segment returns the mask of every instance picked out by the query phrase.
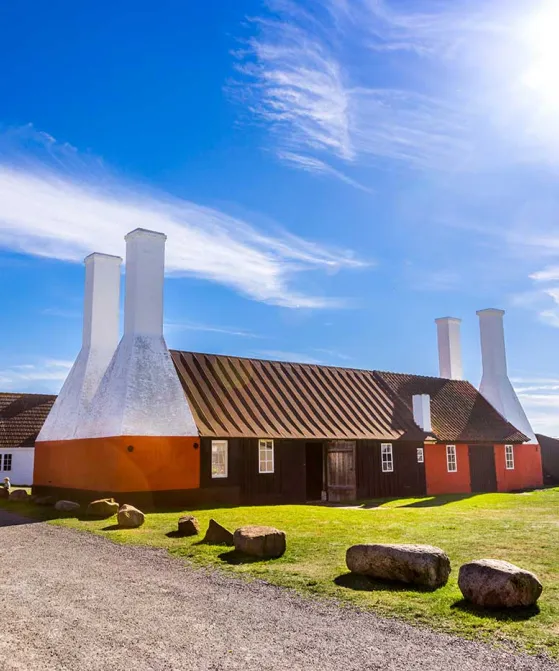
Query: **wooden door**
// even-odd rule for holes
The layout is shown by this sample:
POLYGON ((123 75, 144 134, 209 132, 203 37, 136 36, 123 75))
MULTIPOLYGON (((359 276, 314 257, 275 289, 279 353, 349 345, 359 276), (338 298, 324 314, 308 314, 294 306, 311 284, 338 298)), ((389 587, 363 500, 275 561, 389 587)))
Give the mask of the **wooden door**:
POLYGON ((471 487, 471 492, 497 492, 497 483, 494 450, 493 445, 469 445, 469 459, 471 487))
POLYGON ((356 497, 355 441, 330 441, 326 446, 327 495, 329 501, 333 502, 354 501, 356 497))

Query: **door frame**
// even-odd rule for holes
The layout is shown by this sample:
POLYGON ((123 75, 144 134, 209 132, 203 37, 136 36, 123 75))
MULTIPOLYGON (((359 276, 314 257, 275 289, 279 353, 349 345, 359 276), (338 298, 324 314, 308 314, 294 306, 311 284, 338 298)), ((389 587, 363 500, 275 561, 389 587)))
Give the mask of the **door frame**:
POLYGON ((337 440, 326 441, 324 452, 325 476, 324 480, 327 500, 332 502, 355 501, 357 497, 356 458, 356 449, 357 441, 337 440), (348 476, 349 485, 330 485, 330 466, 329 455, 337 452, 351 454, 350 469, 348 476))

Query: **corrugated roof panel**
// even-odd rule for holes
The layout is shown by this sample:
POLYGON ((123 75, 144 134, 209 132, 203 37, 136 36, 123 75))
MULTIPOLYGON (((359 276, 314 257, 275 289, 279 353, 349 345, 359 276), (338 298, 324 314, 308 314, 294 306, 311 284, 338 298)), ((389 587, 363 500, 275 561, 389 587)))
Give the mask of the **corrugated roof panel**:
POLYGON ((219 437, 257 437, 311 439, 352 439, 363 438, 396 440, 405 434, 420 441, 425 434, 413 422, 411 417, 394 422, 393 412, 394 402, 387 387, 375 378, 372 372, 330 367, 185 352, 171 351, 172 355, 201 435, 219 437))
POLYGON ((511 425, 467 382, 392 373, 194 353, 171 351, 172 355, 201 435, 217 437, 257 437, 305 439, 330 439, 421 440, 427 436, 413 421, 412 398, 413 394, 430 394, 432 401, 433 434, 441 441, 466 442, 521 442, 526 438, 511 425))

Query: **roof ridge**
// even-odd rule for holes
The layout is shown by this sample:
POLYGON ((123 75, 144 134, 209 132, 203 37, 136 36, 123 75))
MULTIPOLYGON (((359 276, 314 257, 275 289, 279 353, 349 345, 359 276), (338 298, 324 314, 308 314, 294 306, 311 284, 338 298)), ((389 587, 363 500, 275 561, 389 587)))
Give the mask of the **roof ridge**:
POLYGON ((30 392, 6 391, 8 392, 0 391, 0 396, 7 396, 9 395, 23 397, 32 396, 52 398, 56 398, 57 394, 48 393, 30 392))
POLYGON ((190 354, 199 356, 218 357, 248 361, 285 364, 296 366, 315 367, 361 372, 375 374, 383 374, 418 377, 429 379, 443 380, 453 382, 464 382, 468 384, 473 384, 466 380, 453 380, 436 376, 431 376, 412 373, 400 372, 349 366, 339 366, 330 364, 294 361, 288 361, 279 359, 222 354, 189 350, 183 350, 172 348, 169 352, 176 352, 180 354, 190 354))

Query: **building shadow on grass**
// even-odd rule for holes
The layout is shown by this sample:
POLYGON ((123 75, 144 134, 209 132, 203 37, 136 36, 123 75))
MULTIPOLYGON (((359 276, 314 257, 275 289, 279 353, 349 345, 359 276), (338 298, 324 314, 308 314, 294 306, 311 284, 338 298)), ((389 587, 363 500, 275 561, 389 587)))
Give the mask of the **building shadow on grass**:
POLYGON ((464 494, 458 494, 442 495, 425 498, 411 503, 400 506, 402 508, 425 508, 438 507, 472 498, 479 495, 474 493, 468 493, 464 494))
POLYGON ((334 579, 334 583, 341 587, 358 591, 363 591, 376 592, 380 591, 401 592, 411 592, 428 593, 436 591, 437 588, 433 588, 426 586, 409 584, 393 581, 383 581, 352 573, 346 573, 338 576, 334 579))
POLYGON ((538 605, 527 607, 521 607, 506 609, 497 609, 483 608, 475 605, 463 599, 451 604, 451 609, 458 610, 475 615, 481 618, 499 621, 524 621, 532 618, 536 616, 540 613, 540 609, 538 605))

